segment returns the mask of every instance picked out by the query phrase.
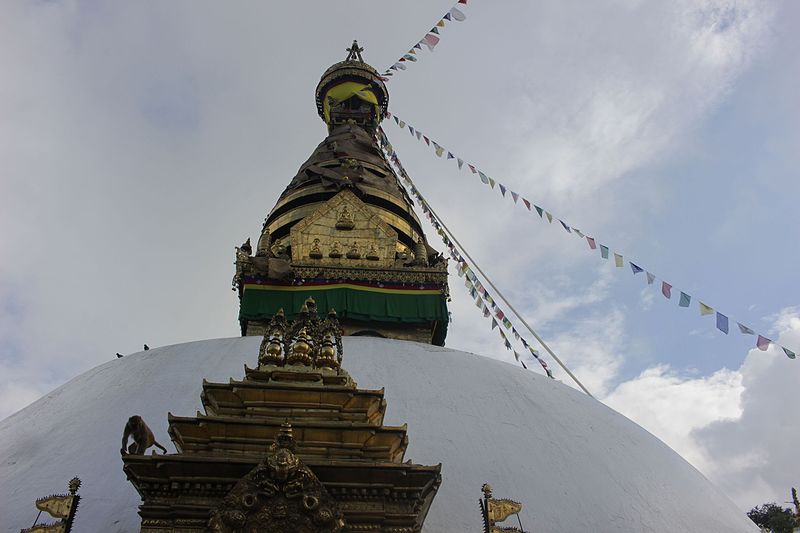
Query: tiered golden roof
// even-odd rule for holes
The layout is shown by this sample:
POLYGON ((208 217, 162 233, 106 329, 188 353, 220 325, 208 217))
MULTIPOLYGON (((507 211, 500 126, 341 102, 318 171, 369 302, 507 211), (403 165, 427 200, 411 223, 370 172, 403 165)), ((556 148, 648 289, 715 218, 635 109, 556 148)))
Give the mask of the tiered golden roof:
POLYGON ((141 510, 143 532, 205 532, 212 514, 215 531, 239 531, 232 526, 241 523, 271 531, 391 531, 395 533, 419 531, 441 480, 440 465, 424 466, 403 462, 408 442, 406 426, 383 426, 386 403, 383 390, 361 390, 341 365, 343 354, 341 335, 334 311, 321 320, 313 300, 308 300, 295 322, 286 321, 282 312, 273 317, 259 349, 257 368, 245 368, 245 379, 221 383, 203 382, 202 403, 205 412, 189 418, 169 415, 169 431, 178 453, 167 455, 124 455, 124 470, 143 498, 141 510), (301 491, 294 482, 278 479, 266 480, 274 494, 243 502, 259 478, 279 475, 274 464, 292 460, 294 475, 305 480, 301 491), (332 518, 322 526, 315 519, 311 509, 291 505, 292 490, 312 502, 325 500, 325 516, 341 517, 341 524, 332 518), (291 447, 280 444, 289 437, 287 422, 291 422, 291 447), (316 522, 318 529, 305 529, 296 524, 316 522))

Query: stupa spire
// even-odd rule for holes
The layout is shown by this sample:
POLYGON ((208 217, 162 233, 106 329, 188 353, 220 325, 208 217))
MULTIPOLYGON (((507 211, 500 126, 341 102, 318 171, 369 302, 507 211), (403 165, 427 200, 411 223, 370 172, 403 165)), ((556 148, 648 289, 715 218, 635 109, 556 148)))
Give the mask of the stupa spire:
MULTIPOLYGON (((346 335, 372 335, 443 344, 448 320, 446 301, 448 297, 446 261, 430 247, 409 198, 375 139, 377 127, 386 114, 389 93, 377 70, 363 61, 362 48, 354 40, 345 59, 325 70, 315 90, 317 111, 328 127, 328 135, 294 176, 269 214, 262 229, 254 257, 249 244, 239 247, 234 285, 240 295, 240 320, 243 335, 265 335, 278 308, 287 310, 287 320, 293 320, 305 297, 313 296, 322 309, 336 307, 346 335)), ((287 358, 293 355, 287 346, 282 352, 287 358)))

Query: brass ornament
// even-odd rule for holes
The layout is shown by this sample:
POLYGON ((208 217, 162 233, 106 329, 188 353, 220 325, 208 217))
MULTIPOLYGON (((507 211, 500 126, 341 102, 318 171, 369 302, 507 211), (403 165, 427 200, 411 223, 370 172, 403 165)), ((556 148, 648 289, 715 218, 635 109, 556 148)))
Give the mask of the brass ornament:
POLYGON ((325 333, 315 362, 315 366, 321 368, 330 368, 335 369, 339 367, 336 350, 334 346, 333 336, 329 333, 325 333))
POLYGON ((518 514, 522 511, 522 504, 518 502, 508 499, 497 499, 493 498, 492 489, 488 483, 484 483, 481 489, 484 495, 483 499, 479 501, 480 506, 484 522, 484 533, 524 533, 518 514), (520 528, 496 526, 496 524, 505 520, 512 515, 516 515, 520 524, 520 528))
POLYGON ((208 525, 210 531, 217 533, 232 533, 256 531, 267 531, 277 533, 337 533, 345 526, 343 515, 339 506, 312 471, 295 455, 296 445, 290 424, 284 423, 267 455, 259 464, 239 481, 224 498, 222 504, 213 512, 208 525))
POLYGON ((311 338, 309 337, 305 328, 302 328, 292 346, 291 351, 286 360, 287 364, 292 365, 301 365, 310 366, 312 363, 311 353, 313 346, 311 338))
POLYGON ((45 512, 54 518, 59 519, 58 522, 39 524, 34 523, 32 527, 20 530, 20 533, 70 533, 74 521, 74 517, 81 497, 77 493, 81 485, 81 481, 77 476, 68 481, 69 493, 67 494, 51 495, 43 498, 37 499, 35 503, 37 509, 41 512, 45 512))
POLYGON ((334 241, 333 246, 332 246, 330 251, 329 252, 328 257, 336 259, 342 257, 342 254, 340 248, 340 242, 338 241, 334 241))
POLYGON ((335 227, 336 229, 341 230, 347 231, 352 230, 356 227, 352 216, 349 212, 345 204, 340 212, 335 227))
POLYGON ((309 253, 309 257, 312 259, 321 259, 323 256, 322 252, 319 246, 320 239, 314 239, 312 247, 309 253))
POLYGON ((361 255, 358 246, 357 242, 354 242, 353 244, 348 251, 346 255, 347 259, 360 259, 361 255))

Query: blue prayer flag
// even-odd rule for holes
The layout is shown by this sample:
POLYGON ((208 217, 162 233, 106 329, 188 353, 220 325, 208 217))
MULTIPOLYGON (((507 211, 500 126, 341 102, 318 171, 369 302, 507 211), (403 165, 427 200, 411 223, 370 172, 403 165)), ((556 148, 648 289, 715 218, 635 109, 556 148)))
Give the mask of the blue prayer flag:
POLYGON ((729 334, 728 317, 718 312, 716 314, 716 325, 717 329, 718 329, 726 334, 729 334))

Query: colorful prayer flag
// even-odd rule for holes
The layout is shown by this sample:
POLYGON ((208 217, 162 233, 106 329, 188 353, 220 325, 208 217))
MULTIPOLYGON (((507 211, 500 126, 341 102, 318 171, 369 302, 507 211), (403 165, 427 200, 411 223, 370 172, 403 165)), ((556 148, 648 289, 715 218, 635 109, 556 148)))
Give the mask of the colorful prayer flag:
POLYGON ((648 285, 649 285, 653 284, 656 278, 655 275, 651 274, 650 272, 646 272, 647 281, 648 285))
POLYGON ((681 291, 680 295, 679 304, 680 307, 689 307, 691 300, 691 296, 682 291, 681 291))
POLYGON ((434 142, 435 152, 437 156, 438 157, 442 157, 442 156, 444 152, 444 148, 440 146, 434 142))
POLYGON ((535 210, 536 210, 538 215, 542 218, 544 212, 542 208, 538 206, 534 205, 535 210))
POLYGON ((569 233, 571 233, 570 227, 566 225, 563 221, 559 219, 559 221, 565 230, 569 233))
POLYGON ((439 27, 445 27, 445 23, 443 19, 437 23, 438 28, 439 27))
POLYGON ((457 157, 457 162, 459 170, 461 170, 463 166, 464 162, 462 159, 458 158, 457 157))
POLYGON ((531 207, 531 204, 527 199, 523 198, 523 202, 528 210, 530 211, 531 207))
POLYGON ((468 166, 473 174, 477 172, 476 168, 473 165, 469 164, 468 165, 468 166))
POLYGON ((497 321, 494 319, 492 319, 492 322, 491 327, 493 331, 498 325, 497 321))
POLYGON ((491 178, 489 178, 489 184, 492 189, 494 188, 496 181, 491 178))
POLYGON ((707 305, 702 302, 699 302, 700 313, 702 317, 703 316, 706 315, 711 314, 714 312, 713 308, 707 305))
POLYGON ((596 249, 596 242, 594 238, 587 236, 586 239, 591 250, 592 249, 596 249))
POLYGON ((791 359, 795 359, 796 358, 796 354, 790 350, 784 347, 782 347, 783 350, 787 356, 788 357, 791 359))
POLYGON ((465 14, 459 10, 455 7, 453 7, 449 12, 449 13, 455 21, 459 21, 460 22, 465 20, 466 18, 465 14))
POLYGON ((514 192, 515 191, 510 191, 512 196, 512 198, 515 204, 518 202, 519 197, 518 193, 514 192))
POLYGON ((482 183, 489 185, 489 178, 483 172, 479 171, 478 170, 478 174, 482 183))
POLYGON ((497 319, 502 320, 505 316, 502 310, 498 309, 495 315, 497 319))
POLYGON ((418 130, 417 129, 416 134, 417 140, 420 140, 422 135, 422 132, 418 130))
POLYGON ((609 248, 606 246, 601 244, 600 246, 601 252, 601 257, 604 259, 608 259, 609 255, 609 248))
POLYGON ((744 334, 748 334, 752 335, 755 334, 754 330, 753 330, 746 326, 742 324, 737 322, 738 327, 741 333, 744 334))
POLYGON ((729 332, 729 326, 728 317, 718 312, 716 314, 716 328, 728 335, 729 332))
POLYGON ((423 138, 427 145, 430 146, 430 140, 427 136, 423 135, 423 138))
POLYGON ((663 283, 662 281, 662 294, 668 299, 672 298, 671 297, 671 290, 672 286, 668 283, 664 281, 663 283))
POLYGON ((615 266, 618 267, 623 267, 624 263, 622 255, 615 253, 614 254, 615 266))
POLYGON ((506 187, 502 184, 498 184, 500 190, 503 197, 505 197, 506 189, 506 187))
POLYGON ((502 321, 503 325, 508 329, 510 329, 512 326, 511 322, 509 321, 507 317, 504 317, 502 321))
POLYGON ((552 223, 553 217, 549 212, 545 212, 545 214, 547 218, 549 223, 552 223))
POLYGON ((452 153, 448 151, 447 156, 448 161, 449 159, 453 159, 454 157, 452 153))
POLYGON ((765 351, 767 350, 772 341, 769 339, 760 335, 758 335, 757 341, 756 345, 760 350, 765 351))
POLYGON ((643 272, 643 269, 635 264, 631 262, 628 264, 630 264, 633 275, 643 272))

